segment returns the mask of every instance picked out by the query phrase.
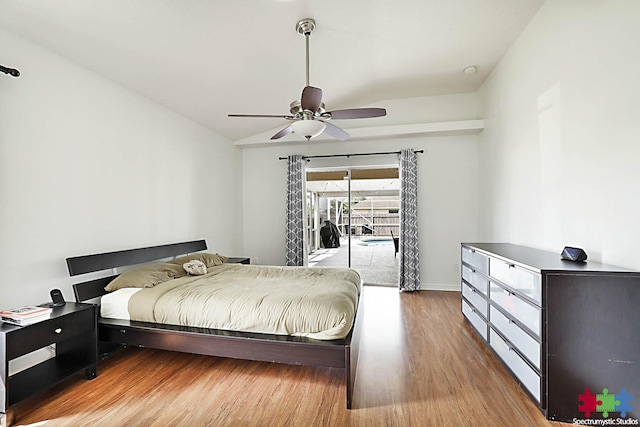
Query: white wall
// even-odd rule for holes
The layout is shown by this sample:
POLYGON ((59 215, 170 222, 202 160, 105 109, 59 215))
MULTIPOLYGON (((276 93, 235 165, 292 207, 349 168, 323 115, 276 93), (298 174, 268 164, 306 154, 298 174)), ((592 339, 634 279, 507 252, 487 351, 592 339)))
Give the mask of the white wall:
POLYGON ((211 249, 226 254, 239 254, 241 250, 241 153, 231 142, 210 131, 13 34, 0 29, 1 64, 19 69, 23 74, 18 79, 0 74, 0 237, 0 308, 48 301, 51 288, 61 288, 67 300, 73 300, 65 257, 201 238, 206 238, 211 249))
MULTIPOLYGON (((441 136, 422 135, 394 139, 384 138, 368 141, 316 142, 264 148, 244 148, 243 153, 243 205, 244 255, 258 258, 260 264, 285 264, 286 161, 280 161, 278 157, 293 154, 314 155, 396 151, 402 148, 424 149, 426 153, 418 155, 419 180, 419 215, 422 288, 445 288, 460 289, 459 273, 453 269, 460 261, 460 241, 473 241, 478 239, 477 184, 477 135, 441 136)), ((419 99, 397 100, 385 103, 385 107, 390 108, 391 118, 379 124, 398 124, 393 121, 394 116, 402 121, 402 108, 414 113, 417 108, 424 122, 470 119, 477 118, 476 95, 465 94, 419 99)), ((397 156, 360 157, 313 160, 308 167, 359 165, 397 164, 397 156)))
POLYGON ((640 38, 640 2, 633 0, 583 1, 579 0, 547 0, 480 90, 486 127, 480 136, 479 153, 482 195, 480 204, 482 236, 484 240, 512 242, 559 252, 565 244, 584 247, 590 259, 640 269, 640 259, 637 255, 637 243, 640 239, 640 203, 637 187, 640 182, 640 95, 638 42, 640 38))

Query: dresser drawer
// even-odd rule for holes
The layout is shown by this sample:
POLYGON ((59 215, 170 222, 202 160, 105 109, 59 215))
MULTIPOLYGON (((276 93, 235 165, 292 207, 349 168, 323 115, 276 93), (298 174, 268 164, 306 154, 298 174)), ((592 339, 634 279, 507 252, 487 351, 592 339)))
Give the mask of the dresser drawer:
POLYGON ((519 352, 525 356, 538 370, 540 370, 541 352, 541 344, 533 338, 517 325, 505 316, 496 308, 492 306, 490 308, 490 321, 493 326, 517 348, 519 352))
POLYGON ((483 320, 472 306, 470 306, 463 298, 462 303, 462 311, 464 315, 470 322, 480 335, 482 336, 483 340, 487 341, 487 324, 484 319, 483 320))
POLYGON ((540 337, 541 329, 541 312, 540 308, 525 301, 511 292, 507 291, 497 284, 490 282, 490 300, 497 304, 505 311, 511 314, 512 318, 517 319, 521 323, 532 331, 536 336, 540 337))
POLYGON ((462 283, 462 295, 470 302, 472 306, 486 318, 488 314, 487 309, 488 311, 487 304, 488 306, 487 300, 483 297, 481 293, 476 290, 465 283, 462 283))
POLYGON ((541 378, 517 353, 510 348, 509 344, 505 341, 491 328, 489 328, 490 332, 489 344, 517 378, 535 398, 539 403, 541 400, 541 378))
POLYGON ((63 341, 78 334, 88 331, 93 331, 94 327, 94 310, 92 306, 91 308, 79 311, 63 316, 57 317, 27 326, 23 327, 19 330, 13 332, 7 336, 7 359, 11 360, 15 358, 54 343, 63 341))
POLYGON ((536 273, 499 259, 490 258, 490 275, 521 294, 533 299, 540 306, 542 301, 541 292, 541 278, 540 274, 536 273))
POLYGON ((462 278, 465 280, 485 295, 487 295, 488 285, 489 279, 479 272, 470 268, 463 264, 462 269, 462 278))
POLYGON ((476 250, 465 247, 462 247, 461 252, 462 257, 462 261, 473 266, 476 269, 483 272, 488 273, 489 269, 489 260, 487 256, 482 253, 476 251, 476 250))

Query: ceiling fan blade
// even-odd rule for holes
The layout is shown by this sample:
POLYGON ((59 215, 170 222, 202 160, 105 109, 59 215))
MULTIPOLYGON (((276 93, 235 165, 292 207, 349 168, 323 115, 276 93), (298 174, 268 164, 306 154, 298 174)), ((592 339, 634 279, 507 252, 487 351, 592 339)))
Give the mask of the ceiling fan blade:
POLYGON ((289 133, 293 132, 293 130, 292 126, 287 126, 271 137, 270 139, 273 140, 281 138, 284 136, 288 135, 289 133))
POLYGON ((340 128, 330 123, 326 122, 324 122, 326 126, 324 132, 325 133, 332 137, 341 141, 343 141, 349 138, 349 134, 347 132, 340 128))
POLYGON ((288 115, 264 115, 244 114, 229 114, 228 117, 241 117, 262 118, 277 118, 292 119, 295 117, 288 115))
POLYGON ((331 118, 337 120, 348 119, 369 118, 385 116, 386 114, 386 109, 382 108, 359 108, 355 109, 346 109, 340 110, 330 111, 331 118))
POLYGON ((313 112, 317 111, 321 104, 322 98, 322 89, 310 86, 306 86, 303 90, 301 97, 301 106, 303 110, 309 110, 313 112))

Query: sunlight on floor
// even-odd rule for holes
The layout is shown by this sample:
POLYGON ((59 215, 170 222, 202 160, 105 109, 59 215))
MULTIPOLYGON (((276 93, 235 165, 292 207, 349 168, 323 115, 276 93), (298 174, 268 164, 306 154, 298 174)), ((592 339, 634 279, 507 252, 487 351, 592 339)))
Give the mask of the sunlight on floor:
POLYGON ((327 260, 336 255, 341 248, 334 248, 332 249, 319 249, 315 251, 309 255, 309 261, 308 265, 312 267, 325 260, 327 260))
MULTIPOLYGON (((388 286, 398 286, 398 258, 394 252, 393 240, 368 237, 362 238, 353 238, 351 248, 351 267, 358 271, 366 284, 388 286)), ((347 238, 342 238, 340 248, 319 248, 309 255, 308 266, 323 267, 346 267, 348 263, 348 256, 349 250, 347 238)))
POLYGON ((15 427, 36 427, 44 425, 50 421, 51 420, 46 420, 38 422, 29 424, 15 424, 15 427))

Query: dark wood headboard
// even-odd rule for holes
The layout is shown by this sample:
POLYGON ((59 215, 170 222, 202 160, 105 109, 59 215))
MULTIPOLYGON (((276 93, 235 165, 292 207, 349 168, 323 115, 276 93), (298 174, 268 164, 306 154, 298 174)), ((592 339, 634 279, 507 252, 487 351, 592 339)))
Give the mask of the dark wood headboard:
MULTIPOLYGON (((193 241, 117 251, 104 253, 72 257, 66 259, 70 276, 74 276, 126 266, 134 265, 165 258, 197 252, 207 249, 206 240, 193 241)), ((83 301, 105 294, 104 287, 117 276, 110 276, 73 285, 76 301, 83 301)))
POLYGON ((118 267, 132 265, 174 256, 196 252, 207 249, 206 240, 197 240, 195 241, 185 242, 142 248, 131 249, 98 254, 87 255, 67 258, 66 260, 70 276, 105 270, 118 267))

